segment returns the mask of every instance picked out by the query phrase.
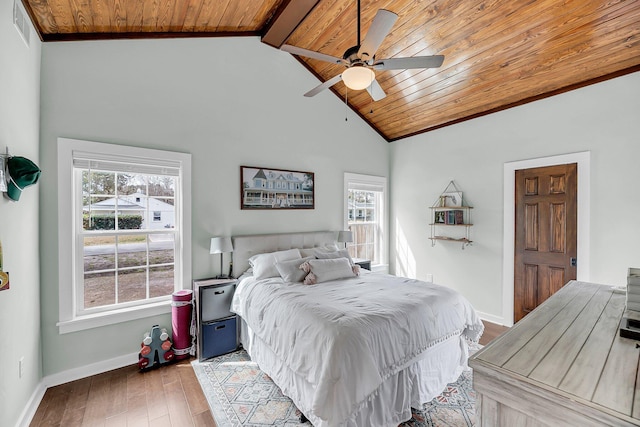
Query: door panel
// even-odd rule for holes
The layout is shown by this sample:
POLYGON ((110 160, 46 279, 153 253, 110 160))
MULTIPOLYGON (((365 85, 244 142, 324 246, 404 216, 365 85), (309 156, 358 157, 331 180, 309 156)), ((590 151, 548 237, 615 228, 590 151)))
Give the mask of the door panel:
POLYGON ((515 234, 514 321, 518 321, 568 282, 576 277, 576 267, 571 265, 571 258, 577 255, 577 164, 569 164, 516 171, 516 215, 515 234))

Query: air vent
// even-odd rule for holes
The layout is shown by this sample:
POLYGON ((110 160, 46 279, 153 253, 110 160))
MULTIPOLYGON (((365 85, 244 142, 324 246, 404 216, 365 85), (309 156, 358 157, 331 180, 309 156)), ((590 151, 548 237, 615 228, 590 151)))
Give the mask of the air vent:
POLYGON ((28 47, 30 43, 30 30, 29 21, 26 13, 23 9, 18 0, 14 0, 13 16, 13 20, 14 24, 23 40, 28 47))

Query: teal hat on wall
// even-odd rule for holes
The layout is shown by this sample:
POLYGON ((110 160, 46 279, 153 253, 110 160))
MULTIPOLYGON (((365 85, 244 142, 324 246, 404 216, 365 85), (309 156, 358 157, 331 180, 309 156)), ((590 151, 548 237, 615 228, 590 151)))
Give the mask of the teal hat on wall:
POLYGON ((23 189, 36 183, 40 177, 41 171, 32 161, 24 157, 14 156, 7 159, 8 172, 7 195, 11 200, 18 201, 23 189))

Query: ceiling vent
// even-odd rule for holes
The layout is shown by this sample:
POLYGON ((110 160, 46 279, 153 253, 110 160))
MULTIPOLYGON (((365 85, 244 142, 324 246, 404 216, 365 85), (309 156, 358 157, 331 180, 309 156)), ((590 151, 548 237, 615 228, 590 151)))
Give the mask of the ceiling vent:
POLYGON ((14 24, 23 40, 28 47, 30 43, 30 30, 29 21, 26 13, 20 4, 18 0, 14 0, 13 15, 13 20, 14 24))

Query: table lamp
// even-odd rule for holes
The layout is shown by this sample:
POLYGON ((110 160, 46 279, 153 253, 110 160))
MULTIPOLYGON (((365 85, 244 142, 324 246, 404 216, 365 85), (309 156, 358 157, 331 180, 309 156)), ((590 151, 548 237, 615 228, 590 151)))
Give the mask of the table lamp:
POLYGON ((230 237, 212 237, 210 245, 210 254, 220 254, 220 274, 216 278, 223 279, 230 278, 223 274, 223 261, 224 253, 233 252, 233 245, 230 237))

